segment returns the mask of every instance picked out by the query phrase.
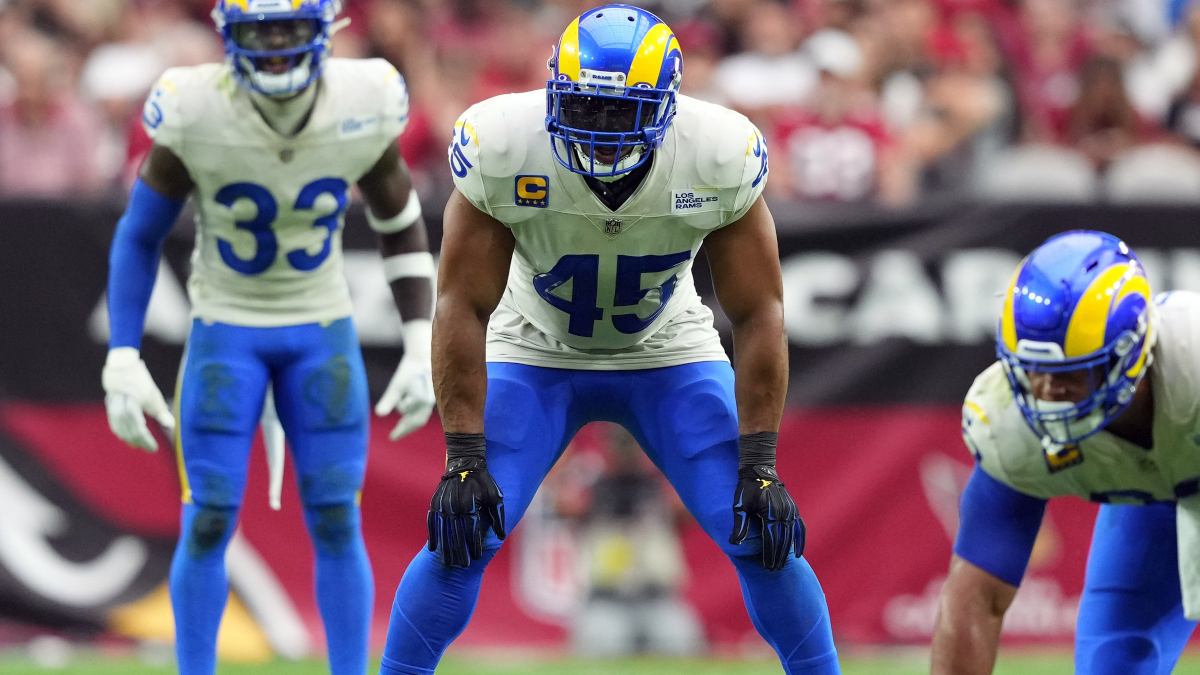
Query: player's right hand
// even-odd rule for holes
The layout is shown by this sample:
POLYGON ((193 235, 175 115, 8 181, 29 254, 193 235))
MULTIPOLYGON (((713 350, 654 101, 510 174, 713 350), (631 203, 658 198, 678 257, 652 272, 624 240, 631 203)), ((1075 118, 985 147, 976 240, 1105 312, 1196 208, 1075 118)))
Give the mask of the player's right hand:
POLYGON ((102 374, 102 384, 106 393, 105 402, 109 426, 114 434, 130 445, 152 452, 158 450, 158 444, 147 425, 145 415, 153 417, 169 435, 174 436, 175 420, 162 394, 154 382, 137 349, 130 347, 118 347, 109 351, 102 374))
POLYGON ((501 539, 505 538, 505 513, 502 491, 487 470, 486 459, 478 457, 464 457, 449 460, 446 471, 434 493, 427 519, 429 551, 440 551, 443 564, 447 567, 467 567, 475 560, 482 558, 484 540, 489 528, 501 539))

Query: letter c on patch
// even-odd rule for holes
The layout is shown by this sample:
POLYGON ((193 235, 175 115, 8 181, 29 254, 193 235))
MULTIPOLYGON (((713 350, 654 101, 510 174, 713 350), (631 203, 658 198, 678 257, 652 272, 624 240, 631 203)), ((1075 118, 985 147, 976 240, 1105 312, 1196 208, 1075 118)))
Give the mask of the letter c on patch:
POLYGON ((548 177, 533 175, 516 176, 514 201, 516 205, 543 208, 548 207, 548 177))

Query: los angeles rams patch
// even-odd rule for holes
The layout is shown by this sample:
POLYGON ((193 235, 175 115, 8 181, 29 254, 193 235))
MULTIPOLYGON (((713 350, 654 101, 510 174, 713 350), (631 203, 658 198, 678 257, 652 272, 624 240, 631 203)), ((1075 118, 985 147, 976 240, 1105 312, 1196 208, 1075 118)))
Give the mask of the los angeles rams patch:
POLYGON ((673 192, 672 209, 672 214, 686 214, 715 211, 719 204, 719 188, 713 187, 699 187, 688 190, 678 190, 673 192))
POLYGON ((340 138, 347 138, 365 135, 376 131, 378 123, 378 117, 369 115, 363 116, 346 118, 341 121, 338 127, 338 133, 340 138))
POLYGON ((519 206, 526 206, 538 208, 546 208, 548 204, 549 185, 548 176, 538 175, 518 175, 515 179, 514 203, 519 206))

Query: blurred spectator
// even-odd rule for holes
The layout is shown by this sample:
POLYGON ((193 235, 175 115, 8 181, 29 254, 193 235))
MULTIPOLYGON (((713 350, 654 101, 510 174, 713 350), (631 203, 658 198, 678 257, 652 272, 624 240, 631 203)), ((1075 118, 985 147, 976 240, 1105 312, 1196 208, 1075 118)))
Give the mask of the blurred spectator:
POLYGON ((580 516, 586 598, 573 627, 573 642, 577 654, 595 658, 608 658, 640 653, 674 656, 696 655, 703 649, 703 635, 696 610, 679 595, 687 571, 676 526, 677 514, 686 513, 674 493, 664 488, 663 479, 648 467, 649 462, 632 436, 619 425, 610 425, 609 468, 592 484, 590 504, 580 516))
POLYGON ((1096 167, 1102 169, 1117 156, 1137 143, 1155 139, 1155 128, 1141 118, 1130 102, 1125 90, 1119 63, 1110 57, 1095 57, 1086 64, 1080 76, 1081 90, 1077 100, 1068 113, 1061 134, 1063 141, 1077 149, 1090 159, 1096 167))
POLYGON ((96 116, 70 89, 70 73, 61 46, 51 39, 29 32, 23 32, 11 38, 3 47, 4 64, 11 74, 14 88, 12 100, 0 102, 0 194, 45 197, 87 196, 96 194, 104 183, 98 164, 98 150, 101 126, 96 116))
POLYGON ((1080 85, 1076 75, 1091 53, 1091 46, 1080 20, 1080 14, 1073 0, 1021 0, 1021 33, 1010 36, 1010 56, 1017 80, 1019 101, 1023 112, 1023 137, 1030 141, 1054 141, 1058 139, 1062 121, 1079 95, 1080 85))
MULTIPOLYGON (((713 75, 713 88, 727 104, 755 119, 764 114, 773 106, 802 103, 811 93, 818 80, 813 65, 806 55, 796 51, 800 35, 797 15, 782 4, 768 0, 758 4, 744 21, 742 29, 742 40, 751 50, 727 57, 718 64, 713 75)), ((685 52, 685 78, 688 56, 685 52)))
POLYGON ((912 197, 914 186, 911 174, 898 154, 894 139, 883 122, 876 97, 858 81, 864 69, 863 55, 854 38, 841 31, 830 29, 814 34, 805 45, 805 50, 819 70, 819 83, 804 107, 798 107, 779 113, 776 119, 774 149, 782 161, 776 160, 772 165, 774 176, 767 186, 776 196, 811 201, 860 202, 876 199, 889 204, 907 203, 912 197))
POLYGON ((921 102, 912 122, 901 134, 905 156, 921 170, 921 193, 925 195, 953 193, 969 189, 981 168, 1014 139, 1016 120, 1015 98, 1002 72, 1003 61, 988 25, 978 13, 961 13, 931 37, 929 51, 934 70, 924 83, 921 102))

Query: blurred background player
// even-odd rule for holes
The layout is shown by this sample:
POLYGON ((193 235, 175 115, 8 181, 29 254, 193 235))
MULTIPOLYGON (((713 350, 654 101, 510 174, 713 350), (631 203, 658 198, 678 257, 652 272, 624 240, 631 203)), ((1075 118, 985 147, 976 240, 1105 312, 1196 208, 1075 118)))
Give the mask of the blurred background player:
POLYGON ((703 632, 695 609, 680 593, 688 572, 677 530, 681 521, 690 520, 683 505, 655 471, 633 437, 620 425, 608 425, 607 465, 581 500, 556 499, 559 510, 575 517, 580 534, 583 604, 571 628, 574 653, 591 658, 608 658, 644 653, 666 656, 695 656, 703 649, 703 632))
POLYGON ((491 99, 469 109, 456 124, 449 153, 456 186, 445 213, 435 348, 437 388, 448 453, 446 472, 430 501, 428 547, 411 562, 397 591, 382 668, 384 674, 428 675, 448 645, 465 628, 477 601, 484 568, 528 507, 541 481, 580 427, 595 420, 625 426, 669 479, 690 511, 735 565, 750 615, 789 673, 839 673, 824 595, 802 552, 806 535, 795 504, 775 472, 775 449, 788 379, 781 282, 773 220, 761 196, 768 170, 766 145, 756 127, 738 113, 677 94, 684 68, 678 43, 669 27, 647 11, 622 4, 592 8, 568 24, 550 61, 552 76, 545 89, 491 99), (692 261, 704 243, 719 302, 733 324, 737 379, 691 278, 692 261))
POLYGON ((934 675, 991 674, 996 657, 1003 619, 1021 583, 1049 497, 1072 494, 1102 504, 1096 522, 1076 632, 1075 672, 1080 675, 1166 675, 1172 671, 1200 616, 1200 457, 1195 433, 1200 420, 1200 295, 1180 291, 1154 297, 1138 258, 1123 242, 1103 232, 1075 231, 1051 238, 1024 260, 1009 283, 996 341, 999 360, 976 379, 963 406, 963 437, 978 463, 963 494, 960 523, 950 574, 942 591, 933 643, 934 675))
POLYGON ((387 62, 331 59, 327 55, 340 6, 337 0, 222 0, 212 14, 226 43, 226 63, 168 70, 145 104, 143 121, 153 143, 112 245, 108 298, 113 331, 103 377, 110 427, 124 441, 151 451, 157 448, 142 413, 171 429, 174 419, 139 356, 143 325, 163 242, 190 194, 196 202, 198 228, 189 288, 194 319, 176 399, 178 422, 176 438, 184 500, 181 533, 170 576, 179 669, 185 675, 214 673, 216 637, 228 592, 224 551, 234 531, 245 486, 248 456, 268 385, 272 386, 279 419, 291 443, 305 516, 316 552, 316 597, 327 633, 330 668, 334 675, 361 675, 366 669, 374 583, 361 534, 359 502, 367 451, 368 391, 342 268, 341 231, 352 185, 357 185, 368 205, 368 221, 380 234, 384 268, 403 320, 405 355, 376 412, 403 412, 393 439, 424 424, 433 408, 429 355, 432 263, 418 201, 396 143, 408 119, 408 96, 401 76, 387 62))

